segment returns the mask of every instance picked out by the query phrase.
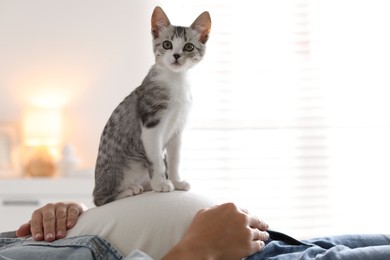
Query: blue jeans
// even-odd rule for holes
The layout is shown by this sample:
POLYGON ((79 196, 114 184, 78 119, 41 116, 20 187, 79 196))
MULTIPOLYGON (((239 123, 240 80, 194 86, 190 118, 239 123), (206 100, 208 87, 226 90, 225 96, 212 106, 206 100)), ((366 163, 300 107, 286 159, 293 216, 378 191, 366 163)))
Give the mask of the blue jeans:
POLYGON ((1 238, 0 234, 0 260, 22 260, 26 259, 33 260, 59 259, 63 260, 68 259, 79 259, 86 260, 91 259, 110 260, 114 260, 125 259, 109 242, 98 236, 83 236, 66 239, 57 240, 53 242, 38 242, 30 239, 6 238, 1 238))
MULTIPOLYGON (((373 260, 390 259, 390 235, 354 235, 336 236, 302 241, 298 241, 284 234, 272 231, 270 231, 271 239, 263 250, 247 258, 249 260, 271 259, 280 260, 310 259, 333 260, 342 259, 349 260, 373 260)), ((81 259, 85 260, 89 259, 116 260, 124 258, 109 242, 102 238, 97 236, 83 236, 63 239, 52 242, 38 242, 30 240, 2 237, 0 233, 0 260, 21 259, 37 260, 54 259, 81 259)))
POLYGON ((390 235, 347 235, 327 237, 302 241, 298 241, 284 234, 276 232, 270 231, 271 240, 266 243, 266 247, 262 251, 255 254, 248 258, 248 260, 272 259, 279 260, 293 260, 298 259, 303 260, 310 259, 333 260, 341 259, 346 260, 358 260, 362 259, 367 260, 373 260, 390 259, 390 235))

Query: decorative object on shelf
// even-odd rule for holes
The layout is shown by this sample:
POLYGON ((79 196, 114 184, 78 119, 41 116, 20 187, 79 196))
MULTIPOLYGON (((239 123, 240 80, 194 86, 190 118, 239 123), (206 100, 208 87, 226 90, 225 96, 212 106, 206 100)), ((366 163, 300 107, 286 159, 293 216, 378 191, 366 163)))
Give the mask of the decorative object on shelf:
POLYGON ((24 170, 26 175, 36 177, 40 176, 44 177, 56 175, 58 173, 55 161, 58 156, 58 149, 61 143, 62 123, 61 111, 57 108, 37 107, 32 107, 25 111, 23 119, 23 138, 25 151, 24 158, 25 156, 24 170))
POLYGON ((62 176, 70 176, 74 174, 75 170, 76 167, 80 160, 76 157, 75 153, 74 148, 71 144, 65 144, 62 150, 62 156, 58 164, 59 171, 62 176))
POLYGON ((33 177, 50 177, 56 175, 56 167, 53 156, 51 154, 48 148, 44 146, 38 146, 33 149, 33 150, 30 155, 29 154, 28 160, 25 166, 25 171, 26 175, 33 177))
POLYGON ((19 162, 18 149, 17 134, 16 126, 12 124, 0 124, 0 177, 10 177, 15 176, 19 174, 19 166, 18 168, 19 162))

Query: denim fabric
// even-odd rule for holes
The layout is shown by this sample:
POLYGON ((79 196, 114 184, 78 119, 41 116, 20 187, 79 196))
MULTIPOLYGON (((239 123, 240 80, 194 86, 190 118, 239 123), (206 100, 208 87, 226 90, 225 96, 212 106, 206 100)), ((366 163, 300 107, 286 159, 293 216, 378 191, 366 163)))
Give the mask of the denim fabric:
POLYGON ((280 236, 276 237, 276 240, 270 233, 271 240, 266 243, 266 247, 261 251, 247 258, 247 260, 261 260, 265 259, 270 260, 304 260, 308 259, 331 260, 336 260, 340 259, 347 260, 358 260, 362 259, 367 260, 371 260, 390 259, 390 235, 348 235, 327 237, 315 239, 307 240, 300 242, 287 236, 283 236, 278 233, 280 236))
POLYGON ((52 242, 39 242, 29 239, 7 238, 2 237, 0 240, 0 260, 9 260, 13 259, 17 260, 21 259, 38 260, 61 259, 61 260, 70 259, 83 259, 112 260, 125 259, 109 242, 98 236, 82 236, 59 240, 52 242))
MULTIPOLYGON (((342 259, 345 260, 371 260, 390 259, 390 235, 351 235, 327 237, 302 241, 299 241, 282 233, 270 231, 271 240, 267 242, 266 247, 261 251, 247 258, 247 260, 257 260, 270 259, 277 260, 304 260, 309 259, 332 260, 342 259)), ((0 234, 0 260, 17 260, 21 259, 38 260, 59 259, 63 260, 70 259, 94 259, 115 260, 119 259, 134 260, 138 259, 149 260, 151 258, 141 252, 136 252, 125 258, 106 240, 98 236, 82 236, 58 240, 54 242, 37 242, 30 239, 25 239, 11 238, 13 233, 5 234, 0 234)))

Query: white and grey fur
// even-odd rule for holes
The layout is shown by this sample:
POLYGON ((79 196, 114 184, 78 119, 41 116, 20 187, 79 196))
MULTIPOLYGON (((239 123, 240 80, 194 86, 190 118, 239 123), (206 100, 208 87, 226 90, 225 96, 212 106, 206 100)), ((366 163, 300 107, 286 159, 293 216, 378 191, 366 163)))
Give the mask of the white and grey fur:
POLYGON ((205 53, 205 45, 208 39, 211 25, 209 12, 203 12, 190 27, 173 26, 160 6, 153 10, 152 21, 153 48, 155 56, 155 62, 142 84, 121 102, 113 112, 104 129, 101 137, 95 172, 95 187, 93 193, 95 205, 99 206, 121 198, 138 194, 151 189, 158 192, 168 192, 174 190, 188 190, 190 187, 189 183, 180 179, 179 172, 180 149, 182 130, 186 120, 192 100, 189 86, 186 81, 186 71, 201 60, 205 53))

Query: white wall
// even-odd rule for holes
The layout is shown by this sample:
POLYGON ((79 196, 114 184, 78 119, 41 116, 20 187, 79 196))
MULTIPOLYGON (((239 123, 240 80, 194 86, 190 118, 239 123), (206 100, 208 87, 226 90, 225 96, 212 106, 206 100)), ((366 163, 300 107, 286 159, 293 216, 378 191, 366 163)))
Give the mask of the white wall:
POLYGON ((35 103, 50 101, 62 106, 64 117, 64 142, 73 144, 77 154, 82 159, 82 167, 93 168, 95 161, 101 132, 109 116, 118 103, 133 89, 139 85, 153 62, 150 28, 150 18, 153 8, 159 1, 129 0, 118 0, 114 1, 104 0, 33 0, 0 0, 0 122, 12 122, 20 124, 23 109, 35 103))

